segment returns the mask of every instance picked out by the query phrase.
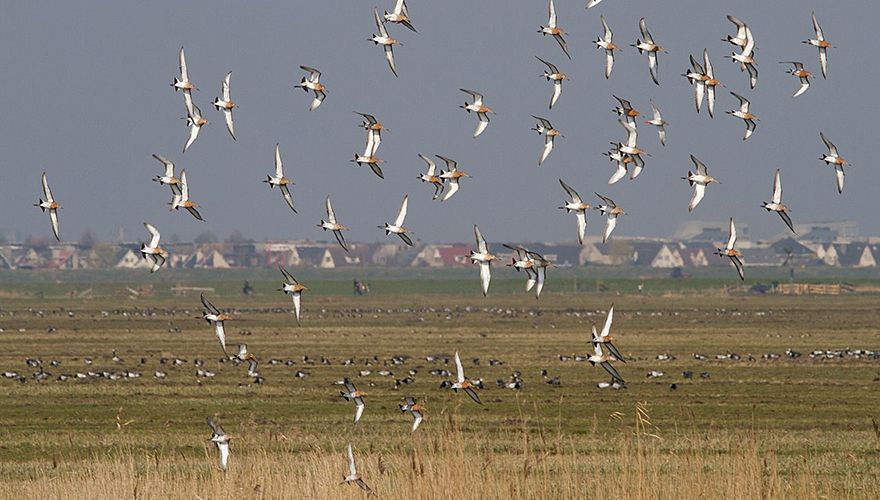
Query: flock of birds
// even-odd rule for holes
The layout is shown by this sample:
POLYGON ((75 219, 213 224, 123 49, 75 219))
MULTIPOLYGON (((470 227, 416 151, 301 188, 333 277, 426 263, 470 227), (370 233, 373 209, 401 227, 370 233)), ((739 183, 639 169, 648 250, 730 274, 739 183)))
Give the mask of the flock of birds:
MULTIPOLYGON (((615 184, 629 174, 632 181, 645 169, 647 152, 638 144, 638 119, 641 115, 628 100, 614 96, 618 104, 613 110, 626 133, 625 141, 613 143, 605 154, 616 167, 607 184, 615 184)), ((624 209, 607 196, 595 193, 600 201, 595 205, 585 202, 575 189, 559 178, 559 183, 569 198, 559 208, 575 214, 577 240, 583 244, 589 210, 596 210, 606 219, 602 242, 608 242, 624 209)), ((397 0, 393 10, 382 15, 374 8, 376 31, 368 40, 381 47, 392 74, 398 77, 393 48, 402 44, 387 31, 393 25, 400 25, 417 34, 405 0, 397 0)), ((707 48, 703 50, 702 63, 690 55, 690 66, 683 75, 693 88, 695 107, 699 114, 705 99, 710 117, 714 117, 717 87, 724 86, 717 77, 707 48)), ((179 72, 170 85, 183 95, 188 133, 182 150, 185 154, 197 140, 203 127, 209 123, 192 97, 197 87, 191 80, 183 47, 179 51, 179 72)), ((459 190, 462 179, 471 175, 459 169, 456 161, 445 156, 435 155, 446 164, 440 171, 431 157, 418 153, 428 169, 417 177, 434 188, 432 200, 449 201, 459 190)), ((733 16, 727 16, 737 32, 722 39, 738 49, 728 57, 749 75, 749 88, 754 90, 758 80, 756 40, 749 25, 733 16)), ((191 199, 185 169, 177 177, 174 163, 162 155, 154 154, 165 170, 153 180, 171 190, 170 211, 182 208, 202 222, 199 204, 191 199)), ((520 245, 504 245, 515 255, 508 266, 526 273, 526 289, 539 297, 552 261, 520 245)), ((613 378, 608 386, 625 383, 611 361, 625 362, 610 336, 613 306, 600 333, 593 327, 591 364, 602 366, 613 378)), ((373 114, 356 112, 366 133, 366 148, 351 160, 359 166, 368 166, 377 177, 385 179, 377 153, 385 127, 373 114)), ((224 322, 234 319, 202 296, 204 319, 213 325, 225 356, 247 363, 252 377, 257 373, 257 358, 241 343, 237 354, 228 354, 224 322)), ((660 86, 659 55, 666 52, 649 30, 645 17, 638 20, 640 36, 632 46, 647 57, 651 82, 660 86)), ((492 262, 497 259, 476 223, 474 229, 476 247, 468 258, 479 267, 482 294, 489 293, 492 262)), ((692 155, 693 168, 684 178, 694 190, 687 209, 693 212, 705 196, 707 185, 721 183, 708 173, 707 165, 692 155)), ((459 107, 476 115, 477 125, 472 137, 477 138, 486 131, 494 112, 481 92, 461 88, 470 98, 459 107)), ((300 68, 307 73, 295 87, 314 94, 308 109, 316 112, 329 95, 320 70, 304 65, 300 68)), ((223 116, 228 133, 235 141, 234 114, 237 105, 231 94, 231 71, 221 81, 221 94, 211 103, 223 116)), ((143 223, 151 238, 139 251, 152 262, 151 272, 158 271, 166 262, 169 252, 160 246, 161 233, 153 224, 143 223)), ((287 206, 297 213, 290 188, 295 183, 285 175, 279 147, 276 143, 274 173, 264 181, 272 188, 278 187, 287 206)), ((555 64, 540 57, 536 58, 545 68, 541 76, 553 85, 548 110, 553 110, 569 77, 555 64)), ((564 137, 547 118, 533 115, 537 123, 533 129, 545 139, 537 164, 541 165, 549 158, 557 139, 564 137)), ((612 30, 601 15, 602 35, 594 42, 605 54, 604 75, 607 80, 612 74, 615 56, 622 48, 614 43, 612 30)), ((394 221, 378 227, 387 235, 396 234, 405 245, 413 246, 412 231, 405 226, 409 196, 405 194, 394 221)), ((761 205, 768 211, 777 213, 793 233, 795 229, 782 198, 781 171, 775 170, 771 200, 761 205)), ((552 0, 548 1, 548 22, 537 31, 543 36, 552 36, 568 59, 572 58, 552 0)), ((820 158, 835 169, 838 193, 843 192, 844 168, 849 164, 823 132, 819 134, 828 151, 820 158)), ((58 204, 44 172, 42 176, 43 196, 36 205, 49 215, 54 236, 59 239, 58 204)), ((729 258, 741 279, 745 279, 742 255, 736 248, 737 235, 734 217, 730 217, 728 243, 715 254, 729 258)), ((328 195, 325 202, 326 218, 317 225, 324 231, 331 231, 344 251, 349 252, 343 233, 349 228, 339 222, 328 195)), ((745 122, 744 142, 755 132, 758 117, 751 112, 749 99, 732 91, 740 106, 726 113, 745 122)), ((813 13, 812 21, 815 37, 803 42, 818 48, 822 77, 827 77, 827 52, 831 46, 813 13)), ((283 283, 279 290, 292 296, 296 319, 300 322, 301 294, 308 289, 282 267, 283 283)), ((221 452, 221 468, 226 469, 230 437, 214 419, 208 418, 213 440, 221 452)), ((481 403, 474 384, 466 377, 457 351, 455 355, 457 379, 450 387, 465 392, 475 403, 481 403)), ((782 61, 791 67, 786 71, 801 82, 794 98, 809 90, 811 74, 800 61, 782 61)), ((347 378, 342 396, 356 404, 355 423, 364 411, 364 394, 347 378)), ((651 102, 652 118, 643 123, 657 128, 661 145, 667 144, 666 123, 657 104, 651 102)), ((413 432, 419 427, 425 408, 410 397, 400 408, 414 417, 413 432)), ((347 449, 350 471, 345 480, 370 490, 356 470, 351 444, 347 449)), ((590 0, 588 10, 602 1, 590 0)))

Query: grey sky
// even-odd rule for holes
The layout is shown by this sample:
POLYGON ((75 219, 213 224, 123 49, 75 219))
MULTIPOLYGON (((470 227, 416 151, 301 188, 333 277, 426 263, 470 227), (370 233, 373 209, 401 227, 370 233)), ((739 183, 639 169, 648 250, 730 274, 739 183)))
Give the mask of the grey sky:
MULTIPOLYGON (((384 238, 376 226, 393 219, 404 193, 411 194, 407 225, 425 241, 471 241, 471 225, 478 222, 488 240, 573 240, 575 219, 556 209, 565 196, 556 179, 562 177, 592 203, 594 190, 612 197, 630 213, 619 222, 615 235, 666 236, 684 219, 723 220, 731 215, 750 225, 753 238, 769 238, 785 230, 778 217, 759 208, 770 195, 773 170, 782 168, 784 197, 795 221, 855 219, 863 234, 880 234, 880 222, 874 213, 879 178, 865 142, 873 138, 878 68, 865 36, 873 31, 880 8, 868 1, 821 2, 796 0, 723 2, 608 0, 587 12, 584 1, 557 0, 559 25, 569 32, 570 62, 552 39, 536 32, 546 21, 546 1, 408 1, 418 34, 393 24, 388 30, 405 44, 394 51, 400 79, 392 76, 379 48, 366 40, 375 30, 370 2, 259 2, 13 2, 5 6, 0 25, 1 104, 0 230, 52 236, 47 218, 31 205, 40 194, 39 173, 46 169, 56 197, 65 207, 60 213, 62 238, 75 241, 88 228, 109 239, 121 224, 132 238, 147 238, 140 222, 151 221, 166 235, 176 233, 186 240, 208 230, 222 237, 236 230, 256 239, 327 238, 315 225, 323 216, 323 198, 330 193, 341 222, 352 227, 349 239, 371 241, 384 238), (613 113, 612 93, 630 99, 638 110, 650 114, 649 97, 659 105, 669 123, 667 148, 660 147, 654 128, 640 126, 639 145, 652 154, 640 179, 606 186, 613 167, 601 153, 625 135, 613 113), (449 203, 431 202, 431 187, 418 182, 419 153, 448 155, 474 176, 449 203), (187 170, 193 199, 202 203, 206 224, 167 209, 168 191, 149 180, 161 170, 151 153, 163 154, 187 170), (723 88, 712 119, 693 110, 691 86, 681 76, 690 53, 698 56, 707 46, 723 88), (211 123, 184 156, 180 152, 187 133, 182 96, 171 89, 179 46, 185 46, 192 80, 201 88, 194 98, 211 123), (800 42, 812 36, 810 13, 814 8, 830 42, 828 81, 818 77, 803 97, 790 98, 798 83, 777 60, 799 60, 819 75, 817 50, 800 42), (747 76, 723 56, 734 48, 720 39, 735 30, 724 15, 734 14, 750 25, 758 42, 759 85, 751 92, 747 76), (388 128, 378 155, 386 160, 384 182, 349 161, 365 142, 355 110, 375 114, 388 128), (690 152, 705 162, 723 184, 711 187, 693 216, 686 211, 691 189, 680 178, 691 167, 690 152), (657 41, 670 52, 660 56, 660 88, 649 80, 646 58, 628 45, 636 40, 641 15, 657 41), (299 215, 291 214, 278 193, 261 182, 272 169, 273 147, 279 141, 299 215), (822 129, 852 163, 843 196, 836 193, 832 169, 820 162, 822 129), (481 138, 471 138, 477 119, 457 107, 467 98, 458 88, 480 90, 497 113, 481 138), (329 97, 317 111, 308 113, 310 96, 291 86, 301 78, 300 63, 321 69, 329 97), (221 115, 210 104, 231 69, 238 143, 227 134, 221 115), (565 134, 542 168, 535 165, 543 142, 533 131, 531 114, 546 117, 565 134), (601 33, 600 14, 610 23, 620 50, 610 81, 603 78, 603 55, 592 42, 601 33), (743 122, 723 114, 737 105, 728 89, 746 95, 761 120, 752 139, 742 143, 743 122), (571 76, 554 110, 547 110, 551 89, 535 56, 551 61, 571 76)), ((586 231, 598 235, 604 222, 593 213, 586 231)), ((393 8, 393 0, 384 0, 380 10, 393 8)))

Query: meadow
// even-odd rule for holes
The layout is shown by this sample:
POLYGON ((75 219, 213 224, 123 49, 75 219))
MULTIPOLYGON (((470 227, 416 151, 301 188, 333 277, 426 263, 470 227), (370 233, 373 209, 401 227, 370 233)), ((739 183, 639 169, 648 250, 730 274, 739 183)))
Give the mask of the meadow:
POLYGON ((447 274, 448 280, 422 271, 407 279, 383 270, 358 271, 374 292, 357 298, 351 294, 351 272, 306 272, 300 277, 311 290, 304 296, 302 326, 297 326, 272 270, 258 272, 125 274, 77 273, 10 273, 0 277, 0 372, 18 372, 26 381, 0 377, 0 498, 355 498, 365 496, 355 485, 340 484, 346 469, 345 446, 351 441, 362 476, 381 498, 878 498, 880 488, 880 359, 859 350, 880 351, 880 295, 875 295, 876 276, 848 276, 863 292, 838 296, 756 295, 725 291, 731 277, 719 274, 672 281, 658 274, 569 278, 550 282, 539 302, 525 292, 513 273, 497 273, 488 299, 479 294, 475 270, 447 274), (213 304, 231 310, 237 319, 227 325, 228 343, 245 342, 260 361, 261 384, 246 375, 246 366, 224 362, 212 328, 203 321, 197 295, 173 296, 169 289, 176 284, 213 287, 213 304), (589 325, 602 323, 610 303, 615 304, 614 340, 629 362, 617 365, 628 385, 622 390, 596 388, 609 377, 575 356, 589 354, 589 325), (455 369, 450 357, 460 351, 468 377, 483 379, 482 406, 439 386, 454 377, 430 372, 455 369), (205 417, 216 414, 232 438, 229 472, 220 472, 205 417), (337 382, 347 376, 368 393, 363 419, 353 425, 354 406, 340 398, 337 382), (405 395, 425 402, 426 418, 416 433, 410 432, 412 420, 396 408, 405 395), (76 372, 139 372, 139 377, 75 379, 76 372), (154 296, 131 298, 125 287, 153 283, 154 296), (523 376, 520 391, 497 386, 517 369, 523 376), (49 377, 38 382, 27 358, 40 358, 49 377), (250 278, 256 294, 241 295, 242 279, 250 278), (394 387, 413 370, 412 383, 394 387), (197 370, 213 371, 214 377, 198 377, 197 370), (559 387, 545 382, 559 376, 559 387))

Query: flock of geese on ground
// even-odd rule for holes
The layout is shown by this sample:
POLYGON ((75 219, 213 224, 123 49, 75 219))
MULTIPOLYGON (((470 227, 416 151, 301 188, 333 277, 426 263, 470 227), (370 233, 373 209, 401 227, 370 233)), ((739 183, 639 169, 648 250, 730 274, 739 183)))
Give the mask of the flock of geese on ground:
MULTIPOLYGON (((615 166, 608 184, 616 183, 628 175, 635 180, 645 168, 647 152, 638 145, 637 119, 641 115, 628 100, 614 96, 618 104, 613 110, 626 133, 625 142, 614 142, 605 154, 615 166)), ((595 209, 606 219, 602 242, 608 242, 624 209, 608 197, 595 192, 600 202, 595 205, 585 202, 575 189, 559 178, 560 185, 569 197, 559 208, 575 214, 577 241, 583 243, 587 226, 587 212, 595 209)), ((400 25, 417 34, 405 0, 397 0, 393 10, 380 15, 377 8, 372 12, 377 31, 368 40, 381 47, 390 70, 396 78, 399 74, 394 59, 394 47, 402 44, 387 31, 391 25, 400 25)), ((690 55, 690 66, 682 76, 693 86, 695 107, 699 114, 705 99, 710 117, 714 117, 717 87, 724 86, 717 77, 707 48, 703 50, 702 63, 690 55)), ((456 161, 445 156, 436 155, 446 166, 441 171, 429 156, 418 154, 428 167, 417 179, 434 186, 433 200, 449 201, 459 190, 462 179, 471 175, 459 169, 456 161)), ((188 131, 182 153, 190 149, 208 121, 192 98, 196 85, 191 81, 183 46, 179 52, 179 74, 170 85, 183 95, 188 131)), ((174 162, 159 154, 152 156, 163 165, 163 173, 152 180, 171 189, 170 211, 183 209, 202 222, 199 204, 192 200, 185 170, 176 175, 174 162)), ((744 72, 748 72, 750 90, 757 86, 756 41, 748 24, 730 15, 726 17, 736 26, 736 34, 722 39, 735 47, 729 58, 744 72)), ((526 291, 534 289, 539 298, 551 261, 538 253, 517 245, 504 245, 516 255, 508 266, 526 273, 526 291)), ((373 114, 357 112, 366 132, 366 148, 351 160, 359 166, 368 166, 377 177, 385 179, 377 153, 385 127, 373 114)), ((612 377, 611 385, 624 383, 611 361, 625 362, 609 336, 613 307, 601 332, 593 330, 591 363, 601 365, 612 377)), ((640 36, 632 46, 647 57, 650 80, 660 86, 659 55, 666 52, 649 30, 645 17, 638 20, 640 36)), ((492 262, 497 259, 476 223, 474 229, 476 247, 468 258, 479 267, 482 294, 488 295, 492 262)), ((694 169, 683 178, 694 188, 687 210, 695 211, 710 184, 721 183, 708 173, 707 165, 691 154, 694 169)), ((476 115, 477 125, 472 137, 477 138, 486 131, 494 112, 481 92, 461 88, 469 98, 460 108, 476 115)), ((305 75, 295 87, 314 94, 308 109, 315 112, 329 96, 318 68, 302 65, 305 75)), ((211 103, 223 116, 228 133, 235 141, 234 114, 237 105, 231 94, 231 71, 221 80, 221 94, 211 103)), ((280 147, 276 143, 274 172, 264 180, 273 190, 277 186, 288 208, 297 213, 290 188, 294 183, 284 172, 280 147)), ((151 238, 139 251, 152 262, 151 273, 165 265, 169 252, 160 246, 160 232, 153 224, 143 223, 151 238)), ((545 139, 537 162, 539 166, 547 160, 558 138, 564 137, 547 118, 533 115, 538 124, 532 129, 545 139)), ((594 42, 605 54, 604 75, 607 80, 612 74, 615 56, 621 48, 613 42, 613 31, 601 15, 602 35, 594 42)), ((781 171, 775 170, 771 200, 762 204, 767 211, 776 212, 791 231, 795 232, 788 208, 782 201, 781 171)), ((849 164, 823 132, 819 134, 828 151, 819 158, 835 169, 838 193, 843 192, 844 168, 849 164)), ((569 78, 556 64, 538 57, 545 69, 541 76, 553 85, 549 106, 550 111, 561 97, 563 84, 569 78)), ((394 221, 378 227, 387 235, 396 234, 407 246, 414 246, 405 222, 409 197, 405 194, 394 221)), ((548 21, 537 32, 553 38, 570 61, 571 56, 552 0, 548 2, 548 21)), ((232 319, 203 296, 204 319, 212 325, 227 357, 224 322, 232 319)), ((36 205, 49 215, 54 236, 59 239, 58 204, 44 172, 42 176, 43 196, 36 205)), ((317 224, 323 231, 331 231, 344 251, 349 252, 343 233, 350 228, 339 222, 328 194, 325 201, 326 219, 317 224)), ((714 253, 730 259, 740 278, 744 279, 742 255, 736 248, 737 235, 734 217, 730 218, 728 243, 714 253)), ((745 122, 744 142, 755 132, 758 117, 751 112, 749 99, 732 91, 740 106, 726 113, 745 122)), ((831 46, 813 13, 812 22, 815 37, 803 42, 818 48, 822 77, 827 77, 827 52, 831 46)), ((298 323, 302 293, 308 289, 282 267, 283 283, 279 290, 292 296, 298 323)), ((798 97, 809 89, 811 74, 800 61, 783 61, 800 84, 793 96, 798 97)), ((477 404, 481 402, 456 353, 457 381, 450 388, 466 392, 477 404)), ((221 466, 225 471, 229 437, 215 420, 209 418, 213 438, 221 452, 221 466)), ((657 104, 651 102, 652 118, 643 123, 657 128, 661 145, 666 145, 666 123, 657 104)), ((363 394, 346 378, 343 398, 356 402, 356 422, 363 411, 363 394)), ((249 373, 256 374, 256 357, 241 343, 238 353, 231 356, 249 364, 249 373)), ((425 408, 410 398, 400 409, 413 415, 415 431, 425 408)), ((369 490, 356 471, 351 445, 348 449, 350 472, 345 479, 369 490)), ((588 10, 602 1, 590 0, 588 10)))

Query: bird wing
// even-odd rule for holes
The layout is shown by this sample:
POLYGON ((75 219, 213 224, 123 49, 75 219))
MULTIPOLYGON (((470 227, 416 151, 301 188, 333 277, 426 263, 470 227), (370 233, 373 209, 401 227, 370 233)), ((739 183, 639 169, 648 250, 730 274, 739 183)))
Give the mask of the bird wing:
POLYGON ((617 166, 615 171, 609 179, 608 182, 609 185, 613 184, 617 182, 621 179, 626 176, 627 170, 625 164, 621 161, 617 162, 617 166))
POLYGON ((173 177, 174 168, 174 164, 169 160, 163 156, 156 154, 151 155, 157 160, 164 164, 165 170, 164 176, 169 177, 173 177))
POLYGON ((567 193, 571 198, 573 203, 582 203, 582 199, 574 189, 569 186, 561 179, 559 179, 560 184, 567 193))
POLYGON ((821 41, 825 39, 824 34, 818 22, 814 12, 813 12, 811 18, 812 16, 812 21, 814 30, 816 34, 817 39, 821 41))
POLYGON ((361 116, 366 120, 368 124, 373 125, 377 123, 379 123, 378 122, 374 116, 372 115, 359 112, 355 112, 355 114, 357 114, 361 116))
POLYGON ((632 125, 626 121, 619 119, 618 118, 618 122, 624 127, 627 132, 627 138, 626 143, 627 147, 633 148, 637 147, 637 129, 632 125))
POLYGON ((781 173, 780 169, 777 169, 774 178, 773 183, 772 202, 777 204, 781 203, 782 199, 781 173))
POLYGON ((341 247, 347 252, 349 252, 349 250, 347 246, 343 234, 342 236, 342 232, 337 230, 338 231, 333 231, 334 235, 336 238, 341 247))
POLYGON ((365 158, 369 158, 373 156, 378 147, 376 144, 376 136, 372 130, 366 130, 366 142, 365 149, 363 155, 365 158))
POLYGON ((614 58, 613 51, 607 49, 605 52, 606 57, 605 64, 605 78, 609 79, 612 72, 614 62, 614 58))
POLYGON ((283 165, 280 152, 280 145, 276 142, 275 155, 275 175, 278 179, 284 177, 283 172, 283 165))
POLYGON ((308 80, 313 83, 318 83, 321 75, 320 71, 314 68, 306 66, 301 65, 300 68, 305 71, 309 72, 308 80))
POLYGON ((205 294, 201 294, 200 297, 201 301, 203 305, 210 313, 219 315, 220 313, 219 309, 214 306, 204 295, 205 294))
POLYGON ((609 215, 607 219, 605 231, 603 237, 603 243, 606 243, 611 234, 616 226, 617 221, 617 217, 609 215))
POLYGON ((233 114, 231 109, 223 109, 226 126, 228 131, 235 141, 236 139, 234 128, 234 123, 233 114))
POLYGON ((550 74, 555 74, 559 73, 558 68, 553 64, 537 56, 536 57, 537 59, 544 64, 550 69, 550 74))
POLYGON ((408 199, 408 195, 405 195, 396 218, 394 225, 398 227, 402 227, 407 213, 408 199))
POLYGON ((218 442, 217 445, 220 455, 220 459, 219 466, 221 470, 226 471, 228 466, 229 450, 229 446, 228 442, 218 442))
POLYGON ((227 73, 227 74, 221 84, 223 100, 226 101, 231 101, 231 94, 230 85, 231 75, 231 71, 227 73))
POLYGON ((56 240, 60 241, 59 230, 59 224, 58 217, 56 209, 49 209, 49 215, 53 233, 56 238, 56 240))
POLYGON ((736 256, 731 256, 730 258, 738 273, 739 277, 743 280, 744 280, 744 267, 742 261, 736 256))
POLYGON ((786 225, 793 233, 797 234, 795 230, 794 231, 793 223, 790 217, 786 211, 781 211, 777 212, 786 225))
POLYGON ((616 207, 616 205, 613 200, 605 196, 601 195, 597 193, 593 193, 595 194, 607 205, 611 207, 616 207))
POLYGON ((212 430, 213 433, 219 436, 225 435, 224 431, 220 425, 212 416, 207 416, 207 423, 212 430))
POLYGON ((646 42, 650 43, 654 43, 653 39, 646 26, 646 22, 643 16, 639 21, 639 25, 640 31, 642 35, 646 42))
POLYGON ((554 88, 553 93, 551 99, 550 106, 551 110, 561 94, 562 88, 562 82, 558 80, 554 82, 554 88))
POLYGON ((579 244, 583 244, 587 222, 586 221, 586 215, 585 211, 580 211, 575 214, 577 223, 577 232, 578 240, 579 244))
POLYGON ((484 113, 478 113, 478 123, 473 136, 475 138, 482 134, 487 127, 489 122, 488 116, 484 113))
POLYGON ((693 211, 703 198, 705 194, 705 184, 698 183, 694 183, 694 191, 691 199, 689 203, 688 208, 689 212, 693 211))
POLYGON ((480 274, 482 291, 485 297, 488 293, 491 276, 490 264, 487 262, 480 262, 480 274))
POLYGON ((830 155, 835 156, 839 156, 838 150, 834 144, 824 136, 824 133, 820 132, 820 136, 822 140, 826 146, 829 150, 830 155))
POLYGON ((151 224, 145 222, 144 225, 145 227, 151 235, 151 239, 148 247, 156 248, 159 244, 160 238, 160 234, 158 230, 151 224))
POLYGON ((540 265, 536 270, 536 298, 540 298, 539 297, 544 285, 546 277, 546 268, 540 265))
POLYGON ((659 125, 658 128, 658 133, 661 145, 665 146, 666 138, 666 134, 665 125, 659 125))
POLYGON ((216 321, 215 324, 215 333, 219 341, 224 354, 228 356, 226 348, 226 341, 224 325, 222 321, 216 321))
POLYGON ((203 218, 195 207, 190 206, 185 209, 191 214, 198 220, 203 221, 203 218))
POLYGON ((548 27, 555 28, 557 25, 557 16, 553 0, 549 0, 548 9, 548 27))
POLYGON ((315 96, 310 104, 309 110, 312 111, 318 108, 326 97, 326 92, 319 90, 314 91, 315 96))
POLYGON ((742 53, 743 56, 747 56, 751 55, 755 48, 755 41, 750 28, 746 26, 744 29, 744 35, 740 35, 740 30, 738 30, 737 36, 741 38, 744 36, 746 40, 746 44, 743 48, 742 53))
POLYGON ((608 349, 614 357, 618 360, 623 363, 626 363, 625 359, 617 348, 614 344, 610 342, 606 342, 605 344, 608 349))
POLYGON ((50 202, 54 201, 47 179, 47 174, 43 171, 42 178, 42 187, 44 195, 48 200, 45 201, 50 202))
POLYGON ((614 306, 613 303, 610 307, 606 316, 606 320, 603 327, 600 335, 604 338, 609 336, 613 319, 614 306))
POLYGON ((188 137, 183 149, 184 154, 188 148, 192 145, 197 138, 199 134, 201 126, 200 126, 193 120, 190 125, 190 129, 188 137))
POLYGON ((820 47, 819 50, 820 61, 820 65, 823 76, 823 78, 827 76, 827 51, 826 47, 820 47))
POLYGON ((547 157, 548 157, 554 146, 554 139, 551 135, 546 137, 544 146, 542 150, 542 153, 539 159, 538 163, 539 167, 547 157))
POLYGON ((460 89, 461 91, 466 93, 472 96, 474 100, 474 105, 478 106, 482 106, 483 96, 483 95, 477 92, 470 90, 464 89, 460 89))
POLYGON ((185 57, 184 48, 185 47, 181 47, 179 54, 179 66, 181 78, 182 81, 186 82, 190 81, 189 80, 187 65, 185 57))
POLYGON ((360 398, 355 398, 356 406, 356 408, 354 420, 355 423, 359 421, 364 411, 365 407, 365 406, 362 399, 360 398))
POLYGON ((845 174, 842 166, 838 165, 835 165, 835 171, 838 193, 842 193, 844 185, 844 178, 845 174))
POLYGON ((352 446, 350 442, 347 447, 347 451, 349 471, 349 475, 353 477, 357 475, 357 471, 353 454, 352 446))
POLYGON ((697 173, 704 176, 708 175, 707 168, 704 163, 697 159, 692 153, 690 156, 691 161, 694 163, 697 173))
POLYGON ((382 37, 389 37, 388 33, 385 27, 382 19, 379 14, 377 9, 374 7, 374 17, 376 25, 382 37))
POLYGON ((188 183, 186 175, 185 169, 181 171, 179 186, 181 193, 181 201, 185 201, 189 200, 189 194, 188 183))
POLYGON ((653 115, 653 119, 659 122, 662 121, 662 118, 660 110, 657 107, 653 102, 651 102, 652 112, 653 115))
POLYGON ((740 111, 743 113, 748 113, 749 111, 750 101, 738 94, 734 92, 729 92, 740 101, 740 111))
POLYGON ((325 202, 327 215, 328 217, 328 222, 333 224, 337 224, 336 216, 331 204, 330 196, 328 195, 325 202))
POLYGON ((449 181, 449 188, 444 196, 440 201, 445 201, 449 199, 459 190, 460 186, 458 179, 454 178, 449 181))
POLYGON ((296 213, 298 211, 294 207, 294 202, 288 186, 286 185, 281 185, 280 190, 284 199, 290 208, 296 213))
POLYGON ((423 419, 423 414, 419 411, 413 411, 412 414, 414 418, 413 426, 412 428, 412 432, 415 432, 419 425, 423 419))
POLYGON ((428 169, 426 175, 431 176, 436 176, 436 164, 432 160, 418 152, 418 157, 425 161, 428 166, 428 169))
POLYGON ((694 84, 695 92, 694 97, 695 95, 695 104, 697 112, 699 113, 703 100, 705 88, 704 84, 700 82, 695 82, 694 84))
POLYGON ((801 85, 797 91, 793 94, 793 97, 797 97, 801 95, 808 89, 810 85, 809 81, 805 78, 801 78, 801 85))
POLYGON ((393 74, 398 77, 395 66, 394 59, 393 50, 391 45, 384 45, 384 54, 386 59, 393 74))
POLYGON ((283 266, 279 265, 279 269, 283 276, 285 280, 288 284, 297 284, 298 282, 283 266))
POLYGON ((731 250, 735 248, 737 237, 736 227, 735 226, 734 220, 731 216, 729 223, 729 237, 726 249, 731 250))
POLYGON ((611 29, 605 20, 604 16, 600 16, 600 20, 603 26, 604 33, 603 40, 607 42, 611 42, 613 38, 613 33, 611 29))
POLYGON ((488 253, 488 247, 486 241, 483 237, 477 225, 475 223, 474 228, 475 238, 479 253, 488 253))
POLYGON ((607 361, 600 363, 600 364, 613 378, 619 380, 623 380, 616 368, 607 361))
POLYGON ((465 389, 465 391, 468 395, 474 402, 478 404, 482 404, 480 399, 478 395, 475 390, 471 387, 469 387, 465 389))
POLYGON ((714 70, 708 55, 708 50, 704 48, 703 58, 706 74, 710 79, 714 78, 714 70))
POLYGON ((454 357, 457 373, 457 381, 460 383, 465 381, 464 369, 463 368, 460 357, 458 352, 456 350, 454 357))

